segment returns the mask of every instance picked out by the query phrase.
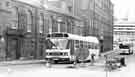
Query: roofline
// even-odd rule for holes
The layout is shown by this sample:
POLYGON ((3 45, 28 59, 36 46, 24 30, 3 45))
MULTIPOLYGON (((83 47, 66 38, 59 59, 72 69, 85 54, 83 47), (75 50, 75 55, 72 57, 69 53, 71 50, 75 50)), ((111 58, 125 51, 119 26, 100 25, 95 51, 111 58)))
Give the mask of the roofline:
POLYGON ((36 5, 25 2, 18 0, 10 0, 12 1, 24 4, 29 6, 32 7, 41 9, 42 8, 41 5, 37 6, 36 5))
POLYGON ((130 24, 126 23, 120 23, 116 24, 113 25, 135 25, 135 23, 128 23, 130 24))
POLYGON ((81 21, 82 20, 79 16, 75 16, 70 13, 62 12, 64 11, 59 8, 52 7, 46 8, 46 7, 41 5, 37 6, 33 4, 29 4, 29 3, 18 0, 11 0, 13 1, 21 3, 28 5, 32 7, 41 9, 41 7, 44 11, 48 11, 61 14, 68 16, 81 21), (58 11, 59 10, 61 11, 58 11))

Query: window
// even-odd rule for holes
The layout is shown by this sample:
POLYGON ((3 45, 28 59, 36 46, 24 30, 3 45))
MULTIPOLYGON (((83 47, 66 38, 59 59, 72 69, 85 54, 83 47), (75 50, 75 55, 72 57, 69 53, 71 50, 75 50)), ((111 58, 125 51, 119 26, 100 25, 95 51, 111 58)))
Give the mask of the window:
POLYGON ((91 49, 92 49, 92 44, 90 43, 88 43, 88 48, 91 49))
POLYGON ((68 11, 71 12, 72 12, 72 6, 68 6, 68 11))
POLYGON ((52 34, 48 34, 47 37, 68 37, 68 34, 58 33, 54 33, 52 34))
POLYGON ((15 22, 13 22, 9 24, 6 24, 6 26, 11 26, 12 29, 17 29, 18 24, 15 22))
POLYGON ((9 7, 10 6, 10 2, 6 2, 6 6, 9 7))
POLYGON ((43 33, 43 16, 44 18, 43 13, 40 13, 39 22, 39 32, 42 33, 43 33))
POLYGON ((87 42, 83 42, 83 47, 86 48, 87 48, 87 42))
POLYGON ((0 8, 2 6, 2 2, 0 2, 0 8))
POLYGON ((32 13, 29 9, 27 16, 27 32, 31 32, 32 24, 32 13))
POLYGON ((83 41, 80 41, 80 48, 83 48, 83 41))
POLYGON ((18 27, 18 12, 19 14, 18 9, 17 7, 14 7, 13 10, 14 11, 16 12, 13 12, 15 17, 15 19, 10 22, 12 23, 8 24, 7 25, 7 26, 13 29, 17 29, 18 27))
POLYGON ((79 48, 79 41, 77 40, 75 40, 75 48, 79 48))

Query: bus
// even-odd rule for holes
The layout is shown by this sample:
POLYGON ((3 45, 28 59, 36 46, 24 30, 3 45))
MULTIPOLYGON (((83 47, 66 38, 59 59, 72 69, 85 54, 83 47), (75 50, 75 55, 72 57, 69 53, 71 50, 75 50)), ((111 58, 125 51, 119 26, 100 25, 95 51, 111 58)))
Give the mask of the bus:
POLYGON ((131 48, 132 48, 130 44, 119 44, 119 48, 121 52, 120 54, 127 54, 128 55, 133 54, 133 52, 131 48))
POLYGON ((51 61, 55 62, 53 63, 64 62, 72 62, 77 61, 75 62, 86 61, 91 61, 93 54, 95 60, 98 59, 100 52, 99 42, 98 38, 91 36, 83 37, 85 36, 80 36, 75 34, 67 33, 49 33, 51 34, 47 34, 46 41, 46 54, 45 59, 51 61))

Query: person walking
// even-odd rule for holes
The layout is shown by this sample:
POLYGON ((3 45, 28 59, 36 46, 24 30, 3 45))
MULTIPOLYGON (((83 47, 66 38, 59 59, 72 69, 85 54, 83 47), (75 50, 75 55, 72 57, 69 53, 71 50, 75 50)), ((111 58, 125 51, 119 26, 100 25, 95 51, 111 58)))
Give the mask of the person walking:
POLYGON ((94 65, 95 59, 95 54, 92 53, 91 56, 91 65, 94 65))

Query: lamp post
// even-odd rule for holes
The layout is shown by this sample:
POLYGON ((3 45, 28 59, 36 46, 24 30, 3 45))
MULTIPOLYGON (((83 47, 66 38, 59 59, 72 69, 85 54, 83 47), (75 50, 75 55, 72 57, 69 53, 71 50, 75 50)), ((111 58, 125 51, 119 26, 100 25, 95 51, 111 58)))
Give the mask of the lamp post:
POLYGON ((61 31, 60 27, 63 20, 62 21, 62 17, 58 17, 57 19, 58 25, 58 32, 62 32, 61 31))
POLYGON ((104 37, 102 33, 99 38, 100 44, 100 52, 103 52, 103 43, 104 37))

